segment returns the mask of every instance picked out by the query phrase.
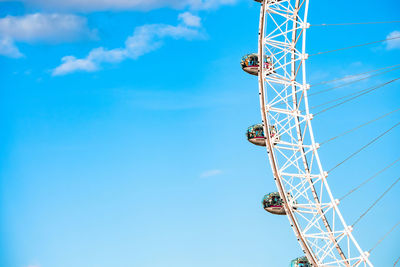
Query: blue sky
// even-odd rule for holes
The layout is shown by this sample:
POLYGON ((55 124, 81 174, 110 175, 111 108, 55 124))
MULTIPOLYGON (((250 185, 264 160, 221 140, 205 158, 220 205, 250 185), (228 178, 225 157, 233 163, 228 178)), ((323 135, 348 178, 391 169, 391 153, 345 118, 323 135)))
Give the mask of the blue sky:
MULTIPOLYGON (((84 0, 77 1, 29 0, 23 1, 0 1, 0 121, 1 125, 0 180, 0 267, 108 267, 287 266, 292 258, 302 255, 286 217, 277 217, 264 212, 260 203, 264 194, 275 190, 265 151, 248 143, 244 135, 246 127, 260 121, 257 79, 242 72, 239 63, 241 56, 257 49, 259 5, 249 0, 112 1, 84 0)), ((310 84, 400 63, 400 42, 393 41, 352 50, 313 57, 307 62, 310 84)), ((313 121, 317 140, 322 141, 400 106, 398 82, 320 116, 313 121)), ((328 179, 334 195, 339 197, 370 175, 398 157, 400 129, 396 130, 333 172, 328 179)), ((310 24, 399 20, 400 3, 395 0, 375 1, 310 1, 310 24)), ((313 53, 386 38, 400 31, 400 24, 331 27, 311 27, 308 34, 308 53, 313 53)), ((398 205, 400 189, 397 185, 360 223, 354 233, 364 250, 370 249, 400 218, 398 205)), ((328 169, 398 121, 400 114, 396 114, 321 148, 322 164, 328 169)), ((394 181, 400 170, 398 164, 343 202, 340 208, 350 224, 394 181)), ((375 250, 371 257, 376 266, 391 266, 400 254, 400 232, 399 228, 375 250)), ((400 76, 400 71, 393 72, 310 99, 317 104, 400 76)))

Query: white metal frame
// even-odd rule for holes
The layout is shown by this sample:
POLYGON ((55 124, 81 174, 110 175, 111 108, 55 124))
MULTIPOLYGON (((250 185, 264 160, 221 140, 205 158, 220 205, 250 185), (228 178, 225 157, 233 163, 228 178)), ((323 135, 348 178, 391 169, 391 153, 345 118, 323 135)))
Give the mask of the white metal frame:
POLYGON ((311 87, 307 84, 306 75, 306 31, 309 27, 307 21, 309 0, 264 0, 261 7, 259 31, 259 58, 261 62, 265 56, 271 56, 275 65, 275 72, 271 74, 259 63, 259 91, 261 112, 266 140, 266 146, 275 181, 284 204, 290 223, 301 246, 312 266, 373 266, 369 260, 369 253, 362 251, 352 234, 352 228, 347 225, 338 207, 339 201, 334 199, 327 181, 327 174, 322 167, 318 153, 319 144, 315 143, 311 121, 313 117, 309 112, 307 90, 311 87), (276 128, 281 140, 277 144, 270 136, 269 129, 273 124, 276 128))

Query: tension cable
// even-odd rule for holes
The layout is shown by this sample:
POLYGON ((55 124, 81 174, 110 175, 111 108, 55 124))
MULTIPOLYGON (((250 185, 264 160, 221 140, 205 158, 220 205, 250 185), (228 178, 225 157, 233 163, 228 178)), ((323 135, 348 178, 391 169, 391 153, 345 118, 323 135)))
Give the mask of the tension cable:
POLYGON ((396 36, 396 37, 387 38, 382 40, 375 41, 362 44, 356 45, 351 46, 337 49, 321 52, 320 52, 313 54, 309 55, 309 57, 317 55, 325 54, 339 51, 346 50, 359 47, 370 45, 387 41, 398 39, 400 39, 400 36, 396 36))
POLYGON ((400 161, 400 158, 399 158, 393 162, 373 175, 358 186, 349 191, 349 192, 339 199, 341 201, 345 199, 345 198, 359 189, 363 186, 365 185, 382 173, 384 172, 391 167, 396 163, 400 161))
MULTIPOLYGON (((382 237, 375 245, 375 246, 368 251, 370 253, 386 238, 388 238, 386 237, 390 235, 389 234, 395 230, 398 225, 400 225, 400 220, 389 232, 385 234, 386 235, 382 237)), ((398 261, 394 264, 396 265, 396 263, 400 260, 396 260, 398 261)))
POLYGON ((400 125, 400 122, 399 122, 397 123, 389 129, 384 132, 377 137, 373 139, 365 145, 353 153, 345 159, 339 163, 327 172, 329 173, 346 162, 359 153, 374 143, 394 129, 400 125))
MULTIPOLYGON (((400 177, 382 194, 363 214, 353 223, 352 227, 353 227, 369 212, 384 196, 400 181, 400 177)), ((369 251, 371 251, 375 248, 373 248, 369 251)), ((379 244, 381 241, 377 243, 379 244)), ((376 244, 375 247, 377 246, 376 244)))

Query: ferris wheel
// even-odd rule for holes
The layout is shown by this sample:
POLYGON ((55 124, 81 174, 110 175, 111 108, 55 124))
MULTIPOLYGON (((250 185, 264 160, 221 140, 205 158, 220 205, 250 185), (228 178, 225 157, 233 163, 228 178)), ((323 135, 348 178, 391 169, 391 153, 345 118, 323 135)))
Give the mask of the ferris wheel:
POLYGON ((306 63, 309 56, 306 52, 306 32, 309 27, 308 14, 309 0, 254 0, 261 3, 258 44, 259 52, 243 56, 241 63, 243 70, 259 78, 259 93, 262 123, 248 127, 247 138, 253 144, 266 147, 269 160, 278 191, 265 196, 263 203, 266 210, 274 214, 287 216, 305 256, 292 261, 292 266, 373 266, 369 259, 369 253, 361 248, 352 233, 353 227, 347 224, 340 211, 340 201, 334 198, 327 180, 328 174, 321 162, 318 151, 320 146, 315 141, 312 124, 313 116, 310 112, 308 93, 310 87, 306 77, 306 63))

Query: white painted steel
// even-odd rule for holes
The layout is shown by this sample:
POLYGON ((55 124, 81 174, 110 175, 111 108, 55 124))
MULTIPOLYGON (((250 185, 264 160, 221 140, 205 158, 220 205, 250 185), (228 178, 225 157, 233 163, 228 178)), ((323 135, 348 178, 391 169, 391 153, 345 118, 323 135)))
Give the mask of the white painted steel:
POLYGON ((285 210, 295 234, 306 256, 313 266, 373 266, 368 258, 370 254, 362 251, 352 233, 352 228, 347 225, 338 207, 339 201, 334 199, 327 181, 327 174, 322 167, 318 153, 319 144, 315 143, 311 121, 313 117, 309 112, 307 90, 311 87, 307 84, 306 73, 306 31, 309 26, 307 22, 309 0, 264 0, 261 7, 259 31, 259 60, 271 55, 274 65, 275 72, 271 74, 260 63, 259 74, 259 89, 261 112, 266 139, 268 155, 275 181, 284 204, 285 210), (276 128, 280 139, 278 143, 272 139, 269 130, 273 124, 276 128))

